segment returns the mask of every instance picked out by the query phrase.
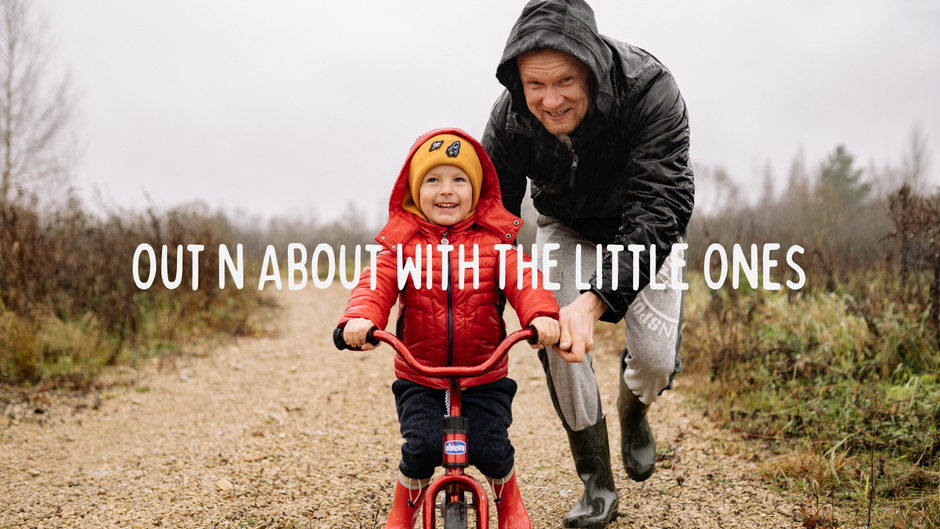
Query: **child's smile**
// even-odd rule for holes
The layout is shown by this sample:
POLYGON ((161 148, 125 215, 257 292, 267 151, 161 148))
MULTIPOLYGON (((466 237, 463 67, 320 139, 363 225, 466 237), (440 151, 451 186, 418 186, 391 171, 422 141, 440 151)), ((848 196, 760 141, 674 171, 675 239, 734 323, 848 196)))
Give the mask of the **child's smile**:
POLYGON ((450 226, 464 220, 470 211, 473 193, 472 183, 466 173, 458 167, 451 165, 439 165, 434 167, 425 174, 419 189, 419 206, 429 221, 437 225, 450 226))

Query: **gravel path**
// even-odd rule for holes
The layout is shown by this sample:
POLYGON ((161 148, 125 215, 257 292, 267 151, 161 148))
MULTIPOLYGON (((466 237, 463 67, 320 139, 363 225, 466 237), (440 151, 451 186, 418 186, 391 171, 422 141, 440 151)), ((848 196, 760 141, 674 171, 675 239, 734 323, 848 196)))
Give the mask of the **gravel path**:
MULTIPOLYGON (((0 425, 0 527, 332 527, 367 528, 382 527, 391 499, 401 442, 390 387, 393 378, 391 349, 386 346, 369 353, 335 351, 329 337, 349 294, 345 289, 276 293, 283 307, 277 338, 241 340, 198 356, 188 355, 127 376, 135 377, 137 385, 96 394, 35 400, 6 406, 0 425)), ((745 445, 718 430, 675 391, 666 393, 650 414, 659 445, 667 449, 655 475, 641 485, 627 480, 615 447, 614 466, 620 493, 622 515, 610 528, 656 528, 801 527, 791 515, 798 507, 765 489, 745 445)), ((519 383, 510 435, 516 447, 519 481, 535 528, 555 527, 580 494, 564 431, 554 413, 535 353, 523 344, 511 353, 510 375, 519 383)), ((615 412, 618 345, 598 345, 595 363, 608 415, 612 447, 620 446, 615 412)))

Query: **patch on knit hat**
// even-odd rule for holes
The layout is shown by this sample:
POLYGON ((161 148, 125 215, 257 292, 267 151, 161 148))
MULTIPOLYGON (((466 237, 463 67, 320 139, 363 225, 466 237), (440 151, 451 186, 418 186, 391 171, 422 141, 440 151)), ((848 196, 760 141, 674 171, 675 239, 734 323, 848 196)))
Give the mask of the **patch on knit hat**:
POLYGON ((432 152, 442 147, 443 143, 443 140, 439 140, 432 143, 430 147, 428 152, 432 152))
POLYGON ((446 151, 447 156, 451 158, 455 158, 458 156, 460 149, 460 141, 454 141, 448 148, 446 151))

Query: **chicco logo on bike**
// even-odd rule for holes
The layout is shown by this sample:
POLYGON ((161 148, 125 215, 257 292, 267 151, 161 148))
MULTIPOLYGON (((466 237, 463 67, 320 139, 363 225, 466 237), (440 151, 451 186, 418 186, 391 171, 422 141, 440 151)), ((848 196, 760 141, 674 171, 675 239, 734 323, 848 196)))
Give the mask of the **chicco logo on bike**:
POLYGON ((445 454, 450 455, 459 455, 467 453, 467 444, 463 441, 447 441, 444 446, 444 450, 445 454))

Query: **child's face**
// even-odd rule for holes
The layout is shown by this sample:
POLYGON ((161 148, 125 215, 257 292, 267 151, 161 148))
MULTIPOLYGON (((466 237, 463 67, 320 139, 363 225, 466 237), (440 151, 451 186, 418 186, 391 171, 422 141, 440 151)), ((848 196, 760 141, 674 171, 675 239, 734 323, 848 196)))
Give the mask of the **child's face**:
POLYGON ((465 219, 470 211, 473 193, 472 185, 469 178, 463 170, 458 167, 450 165, 438 165, 429 170, 423 178, 419 191, 419 206, 431 223, 443 226, 451 226, 465 219))

